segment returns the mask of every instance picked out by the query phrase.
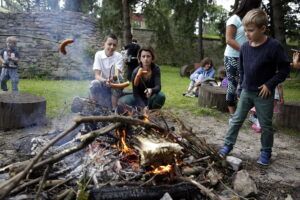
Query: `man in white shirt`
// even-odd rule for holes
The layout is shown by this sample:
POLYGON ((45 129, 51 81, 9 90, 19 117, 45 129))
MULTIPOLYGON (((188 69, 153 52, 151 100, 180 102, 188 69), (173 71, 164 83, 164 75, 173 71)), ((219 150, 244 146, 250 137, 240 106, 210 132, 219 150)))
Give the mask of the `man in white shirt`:
POLYGON ((104 45, 104 50, 98 51, 95 55, 93 67, 95 74, 95 80, 92 81, 90 85, 90 97, 99 104, 115 110, 117 103, 119 97, 121 93, 121 89, 114 89, 110 87, 108 83, 112 81, 122 79, 121 74, 123 71, 123 64, 122 55, 115 51, 117 47, 118 41, 117 37, 113 34, 105 36, 104 45))

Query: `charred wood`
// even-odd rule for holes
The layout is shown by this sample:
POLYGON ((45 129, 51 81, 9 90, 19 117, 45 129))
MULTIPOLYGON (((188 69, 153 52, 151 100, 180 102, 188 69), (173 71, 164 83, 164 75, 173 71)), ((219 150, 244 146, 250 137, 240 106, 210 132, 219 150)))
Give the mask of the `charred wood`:
POLYGON ((100 189, 96 189, 91 191, 90 195, 89 200, 120 200, 118 199, 127 200, 139 200, 141 199, 146 200, 161 199, 165 193, 168 192, 172 198, 172 199, 176 200, 183 199, 189 200, 191 199, 206 200, 210 199, 200 194, 198 188, 190 184, 180 183, 181 184, 171 185, 154 186, 140 187, 113 187, 115 186, 108 187, 104 187, 100 189))

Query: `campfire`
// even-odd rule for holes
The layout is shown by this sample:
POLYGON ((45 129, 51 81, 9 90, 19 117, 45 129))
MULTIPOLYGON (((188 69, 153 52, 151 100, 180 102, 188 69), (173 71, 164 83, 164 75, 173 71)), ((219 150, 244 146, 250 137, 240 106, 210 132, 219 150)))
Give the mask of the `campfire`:
POLYGON ((30 152, 32 158, 21 162, 13 163, 0 169, 0 174, 10 175, 7 179, 0 184, 0 200, 10 196, 13 200, 23 195, 28 199, 137 199, 159 199, 169 195, 169 199, 220 199, 212 189, 222 177, 223 170, 221 164, 222 159, 214 149, 207 144, 204 139, 198 137, 179 120, 162 111, 143 113, 136 111, 126 111, 121 115, 116 115, 104 108, 86 99, 80 99, 85 103, 71 110, 80 111, 81 116, 75 119, 73 125, 67 130, 50 135, 52 139, 48 136, 32 138, 30 152), (65 140, 66 136, 70 139, 65 140))

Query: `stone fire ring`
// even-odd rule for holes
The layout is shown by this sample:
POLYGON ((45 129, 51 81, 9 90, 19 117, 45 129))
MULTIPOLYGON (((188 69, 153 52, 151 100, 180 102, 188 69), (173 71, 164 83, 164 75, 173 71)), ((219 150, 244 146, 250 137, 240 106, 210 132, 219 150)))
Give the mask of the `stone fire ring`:
POLYGON ((31 94, 22 93, 16 92, 0 92, 0 129, 5 129, 3 130, 18 128, 22 128, 27 127, 33 125, 37 125, 45 122, 46 106, 46 101, 44 97, 38 96, 31 94))

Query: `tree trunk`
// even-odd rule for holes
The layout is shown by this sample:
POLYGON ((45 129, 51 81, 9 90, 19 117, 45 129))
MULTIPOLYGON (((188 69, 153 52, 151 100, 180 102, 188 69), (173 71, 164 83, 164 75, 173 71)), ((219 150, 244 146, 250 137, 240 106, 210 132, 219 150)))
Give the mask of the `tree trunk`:
POLYGON ((280 0, 270 0, 272 13, 272 20, 273 24, 272 25, 274 36, 277 40, 279 40, 285 47, 286 43, 285 37, 284 18, 284 12, 282 8, 283 4, 284 3, 280 0))
POLYGON ((129 5, 128 0, 122 0, 123 16, 123 22, 124 26, 123 39, 125 43, 126 44, 130 43, 132 39, 131 29, 130 18, 129 13, 130 13, 129 9, 129 5))
POLYGON ((203 28, 202 30, 203 22, 203 12, 201 12, 201 15, 198 20, 199 27, 198 28, 198 49, 199 53, 198 51, 199 60, 202 60, 204 56, 203 41, 203 28))

